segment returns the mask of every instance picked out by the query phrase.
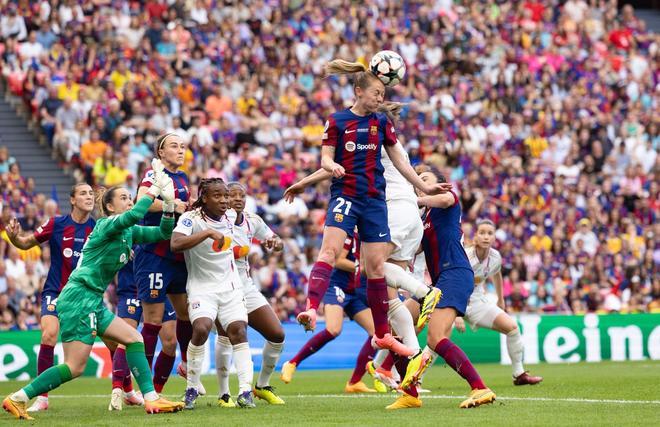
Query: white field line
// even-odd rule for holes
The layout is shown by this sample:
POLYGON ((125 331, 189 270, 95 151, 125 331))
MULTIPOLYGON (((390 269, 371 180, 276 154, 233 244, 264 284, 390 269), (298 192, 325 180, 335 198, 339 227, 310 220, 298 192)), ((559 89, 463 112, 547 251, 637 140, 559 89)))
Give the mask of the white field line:
MULTIPOLYGON (((531 401, 554 402, 601 404, 619 404, 630 405, 634 404, 653 405, 660 405, 660 400, 634 400, 612 399, 563 398, 529 397, 521 397, 499 396, 496 398, 500 401, 512 400, 515 401, 531 401)), ((328 399, 353 399, 357 398, 386 399, 392 399, 396 397, 396 393, 375 395, 367 394, 354 395, 336 394, 316 394, 310 395, 306 394, 288 395, 279 395, 283 398, 328 399)), ((53 394, 49 395, 49 398, 109 398, 111 394, 95 394, 94 395, 80 394, 59 395, 53 394)), ((431 395, 421 394, 422 399, 444 399, 461 400, 465 398, 464 396, 440 395, 431 395)), ((181 397, 178 395, 165 395, 169 397, 181 397)))

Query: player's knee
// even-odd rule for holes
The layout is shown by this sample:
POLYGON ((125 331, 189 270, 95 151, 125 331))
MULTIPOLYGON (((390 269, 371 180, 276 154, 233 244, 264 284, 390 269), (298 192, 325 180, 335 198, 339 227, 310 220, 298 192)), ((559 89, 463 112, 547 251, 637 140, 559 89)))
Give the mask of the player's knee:
POLYGON ((51 346, 55 346, 57 343, 57 331, 50 328, 47 328, 42 330, 41 339, 41 344, 43 344, 51 346))
POLYGON ((71 373, 72 378, 76 378, 81 376, 84 372, 84 371, 86 364, 86 358, 84 363, 78 362, 67 361, 66 364, 68 367, 71 373))
POLYGON ((332 248, 322 248, 318 256, 318 261, 326 263, 333 266, 335 265, 336 261, 339 256, 340 252, 332 248))
POLYGON ((247 342, 247 333, 246 324, 243 322, 233 322, 227 329, 227 335, 232 345, 241 344, 239 343, 247 342))
POLYGON ((176 336, 172 336, 172 337, 169 336, 165 338, 166 339, 161 338, 163 352, 164 350, 166 354, 173 354, 176 352, 176 348, 177 344, 176 336))
POLYGON ((342 328, 341 326, 327 325, 326 328, 327 332, 331 334, 333 338, 335 338, 341 334, 342 328))
POLYGON ((267 337, 265 337, 267 340, 273 343, 280 343, 284 342, 285 338, 285 334, 283 329, 279 328, 278 330, 273 331, 269 333, 267 337))

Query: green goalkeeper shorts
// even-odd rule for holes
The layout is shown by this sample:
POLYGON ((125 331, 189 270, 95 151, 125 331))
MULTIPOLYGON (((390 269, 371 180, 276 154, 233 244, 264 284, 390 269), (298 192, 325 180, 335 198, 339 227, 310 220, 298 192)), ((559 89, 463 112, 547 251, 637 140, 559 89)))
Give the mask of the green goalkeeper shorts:
POLYGON ((102 336, 107 328, 115 317, 105 306, 103 302, 103 296, 96 293, 83 286, 73 283, 69 283, 63 290, 58 298, 58 312, 60 324, 61 338, 62 342, 80 341, 92 346, 97 336, 102 336))

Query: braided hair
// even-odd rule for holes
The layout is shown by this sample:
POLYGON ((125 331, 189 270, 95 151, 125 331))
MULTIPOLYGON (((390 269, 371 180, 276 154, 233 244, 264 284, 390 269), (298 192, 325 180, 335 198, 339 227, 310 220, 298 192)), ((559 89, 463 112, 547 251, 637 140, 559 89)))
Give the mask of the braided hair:
POLYGON ((217 177, 213 178, 205 178, 201 180, 198 186, 198 197, 192 205, 192 209, 199 209, 200 212, 203 219, 207 218, 204 211, 204 204, 203 197, 205 193, 211 185, 220 183, 221 184, 225 184, 224 179, 217 177))

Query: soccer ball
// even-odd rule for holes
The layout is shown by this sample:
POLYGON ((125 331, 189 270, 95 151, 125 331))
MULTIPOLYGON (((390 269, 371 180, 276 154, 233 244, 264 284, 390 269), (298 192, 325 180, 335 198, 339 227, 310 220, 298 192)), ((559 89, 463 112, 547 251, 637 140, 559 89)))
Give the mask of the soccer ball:
POLYGON ((384 50, 375 54, 370 61, 370 71, 379 78, 384 85, 390 87, 394 86, 401 82, 406 72, 406 66, 401 56, 396 52, 388 50, 384 50))

